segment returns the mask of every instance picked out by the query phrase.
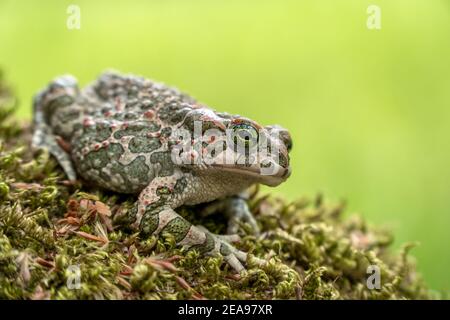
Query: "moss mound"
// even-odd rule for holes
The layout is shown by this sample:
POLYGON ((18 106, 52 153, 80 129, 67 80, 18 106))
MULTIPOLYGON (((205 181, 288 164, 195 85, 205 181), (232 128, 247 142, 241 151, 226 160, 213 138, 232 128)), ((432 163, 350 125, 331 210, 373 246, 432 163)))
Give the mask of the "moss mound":
MULTIPOLYGON (((237 246, 269 261, 267 265, 257 268, 249 258, 247 273, 237 275, 217 257, 201 257, 196 251, 184 251, 175 247, 173 238, 166 234, 159 238, 141 239, 138 234, 131 233, 121 223, 121 217, 131 206, 135 198, 88 188, 80 183, 70 184, 54 160, 45 152, 32 152, 29 147, 31 132, 29 124, 18 122, 13 115, 16 104, 12 95, 0 80, 0 299, 414 299, 433 298, 415 270, 415 266, 407 254, 412 245, 405 245, 399 254, 389 251, 393 236, 388 232, 370 227, 359 217, 342 219, 343 205, 326 203, 320 196, 312 200, 304 198, 291 202, 269 195, 263 195, 255 189, 249 203, 262 229, 262 234, 257 237, 248 232, 248 226, 242 225, 240 232, 242 240, 237 246), (367 284, 369 264, 379 266, 382 288, 369 290, 367 284)), ((195 207, 177 210, 195 224, 202 224, 214 232, 223 233, 227 223, 219 214, 203 220, 197 217, 195 207)))

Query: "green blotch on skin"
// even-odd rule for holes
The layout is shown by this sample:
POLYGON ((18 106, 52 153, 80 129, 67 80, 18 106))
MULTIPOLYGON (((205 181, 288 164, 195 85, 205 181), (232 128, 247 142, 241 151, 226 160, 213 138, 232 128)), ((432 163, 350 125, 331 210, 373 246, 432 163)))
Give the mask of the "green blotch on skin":
POLYGON ((142 181, 147 181, 148 171, 149 173, 149 168, 145 163, 145 157, 143 156, 138 156, 138 157, 134 159, 131 163, 125 166, 124 167, 124 171, 128 176, 132 178, 136 178, 142 181))
POLYGON ((94 139, 99 142, 105 141, 106 140, 110 137, 112 133, 112 129, 110 128, 109 124, 105 123, 100 123, 95 126, 95 130, 96 128, 94 139))
POLYGON ((118 189, 125 193, 133 193, 143 189, 153 179, 153 175, 150 171, 150 168, 146 165, 144 156, 139 156, 127 165, 124 165, 116 161, 111 162, 110 166, 110 170, 111 174, 115 174, 120 175, 123 181, 120 185, 113 186, 114 189, 118 189))
POLYGON ((158 196, 169 195, 172 193, 169 187, 165 186, 161 186, 163 187, 158 187, 156 191, 156 193, 158 196))
POLYGON ((173 116, 176 111, 180 109, 180 105, 176 103, 171 103, 169 104, 164 106, 158 111, 158 115, 161 120, 165 121, 169 119, 173 116))
POLYGON ((164 151, 162 152, 156 152, 151 155, 150 160, 152 163, 156 164, 160 164, 161 168, 158 174, 159 177, 169 176, 173 175, 174 171, 174 165, 171 158, 171 152, 169 151, 164 151))
POLYGON ((178 179, 174 187, 174 192, 178 194, 182 194, 185 189, 187 186, 188 182, 186 177, 181 177, 183 178, 178 179))
POLYGON ((109 159, 107 151, 105 149, 101 149, 97 151, 93 151, 88 154, 87 155, 85 159, 89 163, 89 167, 96 169, 100 169, 104 167, 108 164, 110 159, 109 159))
POLYGON ((176 111, 175 114, 172 115, 169 120, 171 124, 174 124, 179 123, 183 120, 186 115, 190 110, 189 108, 183 108, 181 109, 176 111))
POLYGON ((118 143, 113 143, 109 145, 105 149, 107 150, 108 154, 111 159, 117 160, 123 155, 124 151, 124 149, 122 145, 118 143))
POLYGON ((154 213, 156 212, 152 211, 147 210, 144 214, 140 223, 140 231, 143 236, 147 236, 151 235, 157 230, 159 223, 159 213, 154 213))
POLYGON ((175 237, 175 241, 178 243, 183 240, 186 236, 191 226, 191 224, 183 218, 181 217, 177 217, 172 220, 164 227, 162 231, 170 234, 174 236, 175 237))
POLYGON ((135 138, 132 138, 129 144, 129 150, 133 153, 148 153, 153 151, 161 147, 161 143, 158 138, 137 137, 133 137, 135 138))
POLYGON ((102 148, 96 151, 92 151, 87 154, 85 158, 85 166, 88 168, 101 169, 105 167, 114 160, 118 160, 124 151, 123 147, 119 144, 113 143, 104 148, 102 148))

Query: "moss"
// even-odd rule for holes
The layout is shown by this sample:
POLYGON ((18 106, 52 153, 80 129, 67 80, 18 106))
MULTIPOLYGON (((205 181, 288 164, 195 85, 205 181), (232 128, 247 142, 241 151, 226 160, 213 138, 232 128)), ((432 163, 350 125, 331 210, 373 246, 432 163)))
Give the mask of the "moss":
MULTIPOLYGON (((259 299, 411 299, 434 298, 417 273, 413 262, 408 253, 412 246, 407 244, 402 251, 396 254, 391 251, 392 236, 389 232, 368 226, 359 216, 343 219, 344 204, 327 204, 320 195, 315 199, 300 198, 292 203, 271 195, 263 195, 255 189, 249 201, 250 207, 262 229, 260 237, 250 234, 248 225, 242 225, 240 231, 243 240, 237 246, 269 261, 261 268, 249 258, 247 272, 237 275, 218 257, 205 257, 194 251, 184 251, 176 247, 174 237, 167 233, 158 238, 142 238, 127 229, 123 218, 136 198, 89 188, 81 184, 70 184, 52 158, 45 152, 32 152, 29 147, 31 130, 29 125, 19 123, 14 117, 15 101, 9 90, 0 81, 0 299, 259 299), (378 265, 381 275, 381 288, 371 290, 366 286, 368 265, 378 265)), ((179 212, 195 224, 202 224, 214 232, 223 233, 226 226, 223 216, 215 215, 203 220, 198 216, 195 208, 182 207, 179 212)))

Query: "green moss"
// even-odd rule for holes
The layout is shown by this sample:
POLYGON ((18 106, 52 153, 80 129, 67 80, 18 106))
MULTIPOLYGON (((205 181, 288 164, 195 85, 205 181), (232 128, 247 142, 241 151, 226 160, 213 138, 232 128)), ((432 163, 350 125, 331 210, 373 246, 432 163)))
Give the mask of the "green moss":
MULTIPOLYGON (((262 195, 256 191, 248 202, 262 230, 260 237, 250 234, 248 225, 242 225, 240 232, 242 240, 237 247, 269 261, 261 268, 249 258, 245 274, 237 275, 218 257, 205 257, 194 251, 184 251, 176 247, 174 237, 166 233, 160 238, 140 238, 138 234, 128 231, 123 218, 136 198, 89 188, 81 184, 71 185, 53 159, 45 152, 32 153, 29 147, 31 130, 28 124, 20 124, 13 117, 15 102, 8 89, 0 85, 0 299, 272 299, 411 299, 434 298, 415 270, 415 266, 408 254, 411 245, 406 245, 399 254, 391 252, 392 235, 385 231, 370 227, 360 217, 342 218, 343 204, 326 204, 320 196, 312 200, 301 197, 292 203, 271 195, 262 195), (381 275, 381 288, 371 290, 366 286, 368 265, 378 265, 381 275)), ((202 224, 214 232, 224 233, 226 220, 220 214, 202 220, 194 209, 185 207, 178 211, 193 224, 202 224)))

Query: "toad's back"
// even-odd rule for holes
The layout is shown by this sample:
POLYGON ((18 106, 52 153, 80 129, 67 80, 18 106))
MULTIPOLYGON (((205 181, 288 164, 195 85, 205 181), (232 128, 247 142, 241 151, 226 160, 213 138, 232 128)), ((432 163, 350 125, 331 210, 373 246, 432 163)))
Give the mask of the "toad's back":
POLYGON ((124 75, 108 72, 80 92, 76 80, 69 76, 58 78, 36 96, 34 105, 36 133, 34 139, 34 145, 47 147, 58 159, 71 179, 75 178, 75 169, 87 180, 118 192, 135 193, 141 191, 157 174, 161 176, 173 174, 173 164, 170 159, 167 141, 173 129, 182 122, 186 114, 197 106, 195 100, 177 90, 141 77, 124 75))

